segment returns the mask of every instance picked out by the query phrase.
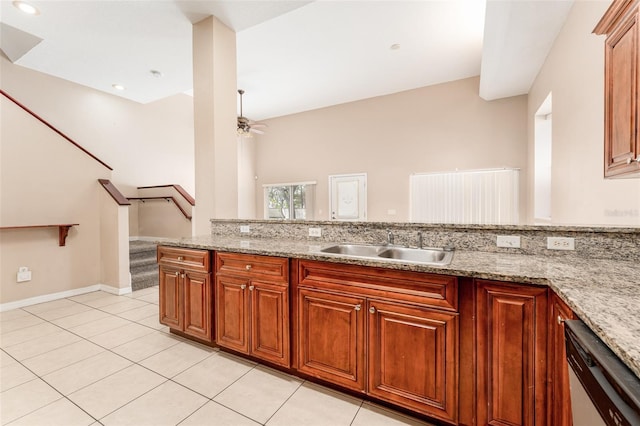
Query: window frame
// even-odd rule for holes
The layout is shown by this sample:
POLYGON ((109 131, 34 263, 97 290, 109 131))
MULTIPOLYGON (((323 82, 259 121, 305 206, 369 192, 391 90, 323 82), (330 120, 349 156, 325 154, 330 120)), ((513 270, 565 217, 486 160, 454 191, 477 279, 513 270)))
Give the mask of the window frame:
POLYGON ((317 182, 315 181, 304 181, 302 182, 279 183, 273 184, 263 184, 263 218, 266 220, 289 220, 293 221, 312 220, 314 216, 315 194, 317 182), (275 218, 277 217, 270 217, 270 208, 269 203, 270 199, 268 195, 270 189, 276 187, 289 187, 289 196, 288 205, 289 217, 275 218), (304 218, 300 218, 296 217, 296 211, 294 199, 294 187, 304 186, 304 200, 305 204, 304 209, 304 218))

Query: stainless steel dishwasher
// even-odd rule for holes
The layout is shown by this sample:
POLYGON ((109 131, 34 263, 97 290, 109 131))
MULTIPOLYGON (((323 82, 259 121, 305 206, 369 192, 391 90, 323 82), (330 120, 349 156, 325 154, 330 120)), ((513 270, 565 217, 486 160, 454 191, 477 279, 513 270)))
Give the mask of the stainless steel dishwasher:
POLYGON ((614 353, 580 320, 566 320, 565 325, 565 338, 567 357, 569 365, 570 388, 573 418, 573 426, 598 426, 602 425, 621 426, 640 426, 640 379, 620 361, 614 353))

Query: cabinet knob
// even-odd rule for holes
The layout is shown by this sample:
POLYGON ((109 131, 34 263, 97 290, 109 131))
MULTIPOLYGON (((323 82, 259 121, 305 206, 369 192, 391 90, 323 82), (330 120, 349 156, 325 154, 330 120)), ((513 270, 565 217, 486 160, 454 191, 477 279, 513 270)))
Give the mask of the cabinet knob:
POLYGON ((255 287, 254 285, 250 285, 249 288, 250 291, 253 291, 255 287))
POLYGON ((181 278, 185 278, 185 274, 183 272, 181 275, 181 278))
POLYGON ((372 314, 374 314, 376 311, 375 306, 374 308, 373 306, 369 308, 369 312, 372 314))
POLYGON ((361 305, 359 304, 355 306, 354 309, 356 311, 360 311, 361 309, 361 305))
POLYGON ((636 162, 640 163, 640 153, 635 160, 636 162))
POLYGON ((183 256, 178 256, 178 261, 183 261, 184 260, 183 256))
POLYGON ((249 271, 252 269, 252 265, 248 264, 245 266, 245 268, 248 272, 249 271))
POLYGON ((629 163, 630 165, 632 161, 634 161, 632 157, 628 157, 630 158, 627 158, 626 162, 627 166, 629 163))
POLYGON ((176 278, 178 275, 179 277, 179 273, 177 270, 175 273, 176 278))
POLYGON ((557 317, 557 323, 560 324, 564 323, 565 322, 565 318, 564 320, 559 314, 557 317))
POLYGON ((239 287, 243 290, 246 289, 246 284, 243 284, 239 287))

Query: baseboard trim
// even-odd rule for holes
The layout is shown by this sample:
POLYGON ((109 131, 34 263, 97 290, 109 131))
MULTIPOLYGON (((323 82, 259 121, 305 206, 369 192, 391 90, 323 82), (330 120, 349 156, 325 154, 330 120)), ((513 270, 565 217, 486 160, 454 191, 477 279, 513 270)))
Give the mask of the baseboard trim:
POLYGON ((95 284, 90 286, 60 292, 37 296, 16 301, 0 304, 0 312, 16 309, 37 304, 75 296, 96 291, 103 291, 111 294, 120 295, 128 294, 132 292, 131 286, 122 288, 118 288, 104 284, 95 284))

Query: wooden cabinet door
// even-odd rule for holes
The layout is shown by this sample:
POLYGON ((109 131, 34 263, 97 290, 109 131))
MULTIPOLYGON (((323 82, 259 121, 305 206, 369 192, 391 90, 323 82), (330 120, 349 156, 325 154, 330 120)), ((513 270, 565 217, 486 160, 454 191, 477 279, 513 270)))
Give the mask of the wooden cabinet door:
POLYGON ((547 308, 547 289, 479 280, 476 287, 477 295, 477 423, 484 425, 545 425, 547 420, 546 411, 546 378, 547 308))
POLYGON ((365 389, 365 337, 364 310, 365 302, 364 298, 308 289, 298 289, 298 370, 302 372, 363 393, 365 389))
POLYGON ((218 345, 247 354, 249 353, 249 330, 248 311, 249 307, 248 300, 248 280, 218 275, 216 278, 216 295, 215 299, 216 313, 216 341, 218 345))
POLYGON ((549 353, 548 357, 549 379, 550 386, 549 391, 548 405, 549 409, 549 417, 548 424, 556 426, 572 426, 571 404, 568 369, 569 368, 566 356, 566 352, 564 332, 564 321, 568 319, 575 319, 576 317, 572 311, 558 296, 552 293, 550 299, 549 334, 549 353))
POLYGON ((613 176, 640 170, 640 127, 639 119, 640 109, 638 104, 640 95, 640 57, 640 29, 638 7, 635 11, 617 25, 616 29, 608 35, 605 44, 605 176, 613 176))
POLYGON ((251 328, 250 351, 252 355, 268 361, 288 367, 290 366, 289 326, 288 295, 288 288, 284 286, 271 284, 264 282, 251 281, 249 286, 251 302, 251 328))
POLYGON ((376 397, 387 400, 428 415, 456 423, 458 411, 457 402, 458 355, 457 351, 458 315, 454 313, 434 311, 422 308, 376 301, 368 301, 368 327, 369 343, 368 350, 369 380, 368 393, 376 397))
POLYGON ((184 332, 197 338, 209 341, 212 341, 212 314, 211 281, 209 273, 195 272, 186 271, 182 273, 183 281, 184 319, 184 332))
POLYGON ((171 328, 179 330, 183 330, 183 319, 181 282, 180 271, 172 268, 160 265, 159 270, 159 322, 171 328))

